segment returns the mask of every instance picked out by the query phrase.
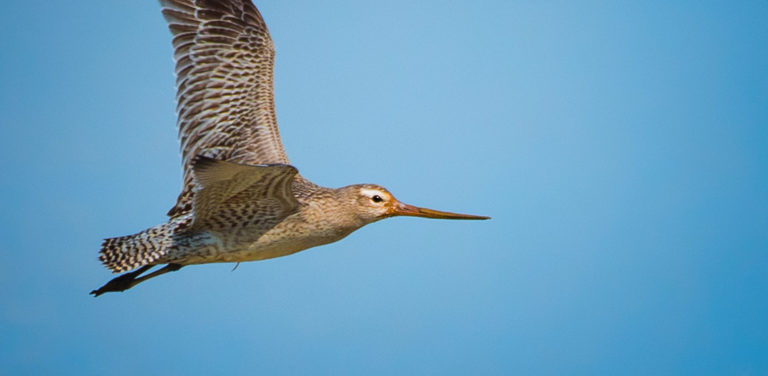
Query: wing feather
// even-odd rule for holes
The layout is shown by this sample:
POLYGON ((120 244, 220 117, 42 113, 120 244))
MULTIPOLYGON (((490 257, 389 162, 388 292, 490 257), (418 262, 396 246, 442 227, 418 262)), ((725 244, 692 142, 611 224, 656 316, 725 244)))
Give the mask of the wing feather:
POLYGON ((181 145, 184 187, 175 205, 168 214, 173 217, 187 213, 192 207, 194 185, 192 167, 196 156, 206 156, 220 160, 248 164, 289 164, 279 136, 274 108, 273 81, 274 47, 267 28, 259 12, 250 0, 160 0, 163 15, 173 36, 172 42, 176 64, 177 103, 179 138, 181 145))
POLYGON ((194 208, 195 216, 191 229, 199 228, 214 231, 228 231, 260 224, 277 223, 297 210, 298 202, 292 193, 292 182, 298 171, 293 166, 282 164, 258 165, 249 165, 215 160, 207 157, 197 157, 193 164, 196 185, 194 199, 194 208))

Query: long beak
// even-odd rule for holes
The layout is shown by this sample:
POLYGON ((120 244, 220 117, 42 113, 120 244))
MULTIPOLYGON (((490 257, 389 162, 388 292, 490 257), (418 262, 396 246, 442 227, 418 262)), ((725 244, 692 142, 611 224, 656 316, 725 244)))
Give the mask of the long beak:
POLYGON ((418 207, 398 202, 396 202, 390 210, 389 214, 392 216, 411 216, 428 218, 445 219, 481 220, 485 220, 490 219, 490 217, 446 212, 423 208, 418 207))

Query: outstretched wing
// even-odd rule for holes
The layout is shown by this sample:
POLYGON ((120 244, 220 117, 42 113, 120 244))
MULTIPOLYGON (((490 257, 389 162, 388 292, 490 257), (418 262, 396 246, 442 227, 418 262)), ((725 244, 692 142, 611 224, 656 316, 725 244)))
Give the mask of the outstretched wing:
POLYGON ((284 164, 258 165, 247 165, 230 162, 220 161, 205 157, 197 157, 192 165, 197 184, 193 203, 195 215, 191 228, 223 232, 235 237, 240 233, 252 235, 258 233, 258 229, 266 230, 297 210, 298 204, 292 192, 292 182, 297 173, 296 167, 284 164))
POLYGON ((257 8, 248 0, 160 0, 163 14, 173 35, 174 57, 176 61, 178 126, 181 145, 184 187, 176 205, 168 214, 173 217, 187 212, 191 209, 193 184, 192 167, 195 158, 200 155, 222 160, 248 164, 289 164, 278 131, 274 109, 273 80, 274 47, 266 26, 257 8))

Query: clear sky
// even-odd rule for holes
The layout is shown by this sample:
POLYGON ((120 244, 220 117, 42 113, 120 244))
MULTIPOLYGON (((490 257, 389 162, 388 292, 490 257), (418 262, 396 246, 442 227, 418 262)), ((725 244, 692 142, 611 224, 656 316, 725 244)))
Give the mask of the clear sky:
POLYGON ((277 46, 276 103, 283 140, 292 163, 308 178, 330 187, 367 182, 383 184, 404 202, 440 209, 493 216, 492 221, 464 222, 395 218, 368 226, 337 243, 264 262, 192 266, 121 293, 94 298, 87 293, 113 277, 96 259, 101 238, 133 233, 163 221, 180 188, 170 37, 155 1, 5 1, 0 17, 0 142, 6 161, 0 169, 0 374, 134 375, 138 374, 519 374, 768 375, 768 21, 766 1, 289 1, 258 2, 277 46))

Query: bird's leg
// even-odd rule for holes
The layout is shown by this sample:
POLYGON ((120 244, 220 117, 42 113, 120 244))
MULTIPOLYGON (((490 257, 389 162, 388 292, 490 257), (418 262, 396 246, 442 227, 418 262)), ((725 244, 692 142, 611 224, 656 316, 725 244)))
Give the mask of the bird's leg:
POLYGON ((170 272, 176 271, 182 268, 184 266, 179 264, 169 263, 164 267, 160 269, 139 278, 136 278, 132 283, 130 287, 132 287, 139 283, 140 283, 154 277, 170 272))
POLYGON ((96 290, 89 292, 96 297, 106 292, 119 291, 123 291, 131 287, 132 287, 132 283, 138 276, 154 266, 155 265, 145 265, 136 270, 132 272, 126 273, 114 278, 107 283, 103 286, 96 290))
POLYGON ((120 292, 129 289, 138 284, 151 278, 170 272, 179 270, 183 265, 171 263, 162 268, 144 276, 137 277, 155 265, 145 265, 135 271, 128 273, 126 273, 111 280, 106 284, 98 289, 90 292, 96 297, 107 292, 120 292))

